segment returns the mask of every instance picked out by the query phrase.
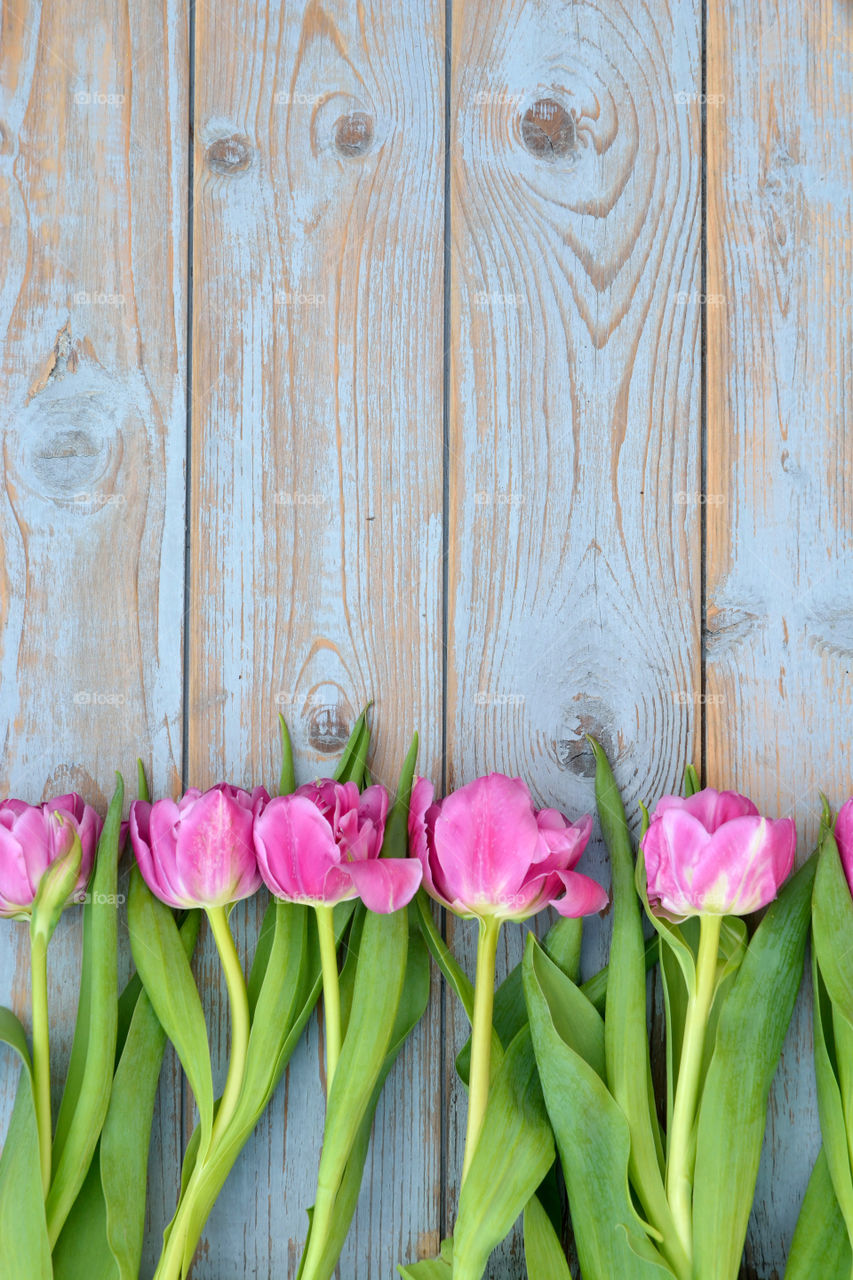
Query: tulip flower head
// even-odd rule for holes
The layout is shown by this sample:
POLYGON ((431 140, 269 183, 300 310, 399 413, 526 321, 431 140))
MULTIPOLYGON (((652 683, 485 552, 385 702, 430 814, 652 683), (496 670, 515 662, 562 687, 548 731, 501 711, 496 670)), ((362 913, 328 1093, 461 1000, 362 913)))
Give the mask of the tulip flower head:
POLYGON ((523 920, 550 905, 563 916, 577 917, 602 910, 607 905, 607 894, 595 881, 573 870, 589 840, 592 818, 585 816, 573 824, 555 809, 535 810, 528 787, 522 780, 494 772, 465 785, 436 803, 431 781, 420 777, 413 787, 409 819, 410 843, 423 868, 424 886, 431 897, 460 916, 523 920))
POLYGON ((129 823, 131 842, 139 868, 149 888, 161 901, 176 908, 219 908, 256 893, 261 883, 253 842, 253 824, 270 797, 263 787, 256 787, 251 793, 222 782, 206 792, 191 787, 178 802, 163 798, 153 803, 137 800, 131 805, 129 823))
POLYGON ((42 804, 32 805, 16 798, 0 802, 0 917, 23 918, 29 916, 42 877, 46 870, 70 851, 75 833, 79 836, 82 855, 76 882, 68 899, 69 904, 85 891, 94 861, 97 843, 103 823, 100 817, 76 792, 59 796, 42 804))
POLYGON ((836 820, 834 834, 845 875, 852 894, 853 894, 853 798, 849 798, 841 807, 836 820))
POLYGON ((658 801, 641 845, 645 861, 649 903, 656 914, 675 921, 698 914, 747 915, 772 902, 793 866, 796 842, 795 823, 790 819, 773 820, 761 816, 751 800, 737 793, 706 788, 689 797, 665 796, 658 801))
POLYGON ((414 858, 380 858, 389 798, 384 787, 373 784, 360 793, 355 783, 326 779, 299 787, 293 794, 273 798, 255 822, 254 839, 260 873, 271 893, 277 898, 319 906, 330 906, 359 896, 370 911, 388 914, 409 903, 421 883, 421 866, 414 858))

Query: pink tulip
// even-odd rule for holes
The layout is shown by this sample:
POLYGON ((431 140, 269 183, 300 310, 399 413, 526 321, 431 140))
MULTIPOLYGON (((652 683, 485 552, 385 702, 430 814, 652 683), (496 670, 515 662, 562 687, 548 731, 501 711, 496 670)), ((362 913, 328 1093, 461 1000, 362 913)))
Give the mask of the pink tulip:
POLYGON ((409 820, 410 843, 423 868, 424 886, 431 897, 460 915, 522 920, 551 905, 562 915, 576 917, 603 910, 608 901, 607 894, 594 880, 573 870, 588 842, 592 823, 588 815, 571 824, 556 809, 535 810, 527 785, 520 779, 493 772, 460 788, 439 802, 434 802, 434 789, 429 780, 420 777, 413 788, 409 820))
POLYGON ((852 894, 853 894, 853 797, 844 803, 839 811, 835 826, 835 836, 843 868, 852 894))
POLYGON ((795 823, 790 819, 772 820, 761 816, 751 800, 734 792, 706 788, 690 797, 663 796, 656 806, 650 825, 642 840, 650 906, 658 915, 677 920, 696 914, 748 915, 771 902, 793 867, 796 842, 795 823))
POLYGON ((261 882, 253 845, 253 824, 269 797, 264 787, 256 787, 251 793, 223 782, 204 792, 191 787, 177 803, 168 798, 151 803, 137 800, 131 805, 129 819, 131 841, 141 873, 152 892, 165 903, 177 908, 221 907, 256 893, 261 882))
POLYGON ((410 902, 421 882, 421 867, 415 859, 380 858, 388 805, 388 794, 382 786, 372 785, 360 793, 355 783, 324 780, 299 787, 293 794, 272 799, 255 823, 254 838, 259 867, 264 881, 274 897, 327 907, 359 896, 370 911, 389 914, 410 902))
POLYGON ((17 917, 28 915, 44 871, 53 863, 69 851, 75 830, 80 837, 82 853, 80 872, 69 902, 84 892, 93 866, 97 843, 103 825, 101 817, 75 793, 61 795, 37 806, 17 799, 8 799, 0 804, 0 916, 17 917))

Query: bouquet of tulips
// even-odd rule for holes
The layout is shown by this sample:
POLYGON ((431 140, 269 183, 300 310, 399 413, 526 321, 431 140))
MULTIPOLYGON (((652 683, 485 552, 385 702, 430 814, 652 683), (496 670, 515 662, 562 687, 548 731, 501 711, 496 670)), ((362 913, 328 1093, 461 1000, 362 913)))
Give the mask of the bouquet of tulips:
POLYGON ((0 1010, 0 1037, 21 1062, 16 1101, 0 1162, 0 1277, 130 1280, 141 1273, 148 1147, 163 1052, 171 1040, 192 1090, 197 1118, 155 1274, 159 1280, 188 1277, 206 1218, 274 1091, 322 991, 326 1055, 324 1140, 298 1279, 331 1280, 357 1204, 375 1110, 385 1079, 429 1000, 429 953, 468 1014, 472 1032, 455 1065, 468 1090, 467 1128, 456 1221, 437 1258, 400 1263, 404 1280, 481 1280, 491 1254, 522 1216, 528 1280, 570 1280, 564 1237, 566 1196, 583 1280, 736 1280, 761 1151, 768 1094, 799 985, 810 918, 814 924, 815 1047, 824 1147, 812 1177, 789 1262, 788 1279, 850 1277, 853 1233, 853 994, 847 943, 853 922, 853 801, 844 806, 834 827, 825 805, 819 853, 794 875, 795 825, 765 817, 739 793, 703 788, 689 767, 682 796, 663 796, 643 818, 637 852, 609 764, 595 742, 597 808, 611 863, 613 925, 608 967, 580 983, 582 918, 608 907, 608 893, 578 868, 593 822, 536 806, 526 782, 497 773, 478 778, 440 799, 428 779, 415 777, 417 740, 403 763, 394 803, 367 771, 370 734, 364 713, 357 721, 334 776, 297 786, 289 734, 281 720, 282 766, 276 794, 222 784, 151 802, 143 771, 125 823, 121 777, 105 820, 72 794, 36 806, 12 799, 0 805, 0 914, 28 924, 31 956, 31 1042, 12 1011, 0 1010), (51 1114, 47 948, 64 908, 83 900, 83 954, 73 1050, 55 1123, 51 1114), (225 1084, 218 1090, 192 958, 201 924, 209 929, 221 962, 232 1017, 225 1084), (550 906, 558 917, 541 942, 528 933, 523 962, 496 988, 497 938, 550 906), (655 1097, 647 1010, 649 969, 658 966, 665 1003, 665 1091, 655 1097), (236 947, 229 914, 265 887, 270 899, 251 962, 236 947), (133 849, 126 917, 135 973, 118 991, 118 867, 125 842, 133 849), (477 924, 476 972, 466 974, 443 939, 437 908, 477 924), (768 908, 750 932, 744 919, 768 908))

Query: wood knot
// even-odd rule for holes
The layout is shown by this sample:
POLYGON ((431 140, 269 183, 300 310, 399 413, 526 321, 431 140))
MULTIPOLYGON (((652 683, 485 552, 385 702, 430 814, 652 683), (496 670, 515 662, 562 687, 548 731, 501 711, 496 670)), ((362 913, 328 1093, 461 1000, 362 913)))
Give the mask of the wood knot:
POLYGON ((228 136, 217 138, 206 148, 205 159, 207 167, 214 173, 229 175, 246 171, 251 166, 253 158, 253 149, 251 143, 244 135, 233 134, 228 136))
POLYGON ((574 115, 570 113, 556 100, 549 98, 542 98, 533 103, 524 113, 521 119, 521 138, 527 150, 537 158, 552 162, 574 150, 576 146, 576 125, 574 115))
POLYGON ((101 472, 103 464, 103 446, 91 433, 81 428, 72 427, 65 429, 56 429, 45 436, 35 447, 31 456, 31 468, 49 493, 57 495, 74 492, 101 472))
POLYGON ((350 728, 341 706, 331 705, 316 707, 309 718, 307 735, 310 746, 319 753, 329 755, 339 752, 348 740, 350 728))
POLYGON ((334 142, 339 153, 346 157, 360 157, 367 153, 372 146, 374 135, 374 122, 370 115, 362 111, 352 111, 340 117, 334 127, 334 142))

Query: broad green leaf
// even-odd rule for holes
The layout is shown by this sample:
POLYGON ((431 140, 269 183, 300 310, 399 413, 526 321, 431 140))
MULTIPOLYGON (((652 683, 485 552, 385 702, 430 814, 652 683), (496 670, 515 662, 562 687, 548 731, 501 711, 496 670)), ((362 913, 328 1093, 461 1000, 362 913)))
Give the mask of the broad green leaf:
MULTIPOLYGON (((152 1121, 166 1038, 147 993, 141 990, 114 1078, 109 1108, 100 1139, 99 1166, 105 1204, 105 1232, 120 1280, 137 1280, 143 1245, 148 1160, 152 1121)), ((196 944, 200 921, 199 912, 190 912, 180 930, 180 940, 189 962, 196 944)))
POLYGON ((595 1071, 560 1037, 534 966, 534 949, 528 946, 524 962, 525 991, 535 1055, 547 1110, 551 1121, 565 1177, 583 1280, 657 1280, 673 1274, 647 1235, 633 1205, 628 1184, 630 1134, 625 1116, 595 1071))
POLYGON ((250 1014, 250 1018, 254 1018, 257 1001, 264 979, 275 936, 277 916, 277 901, 271 897, 266 908, 259 933, 252 965, 247 986, 250 1014))
POLYGON ((674 1247, 676 1236, 663 1182, 663 1153, 658 1122, 653 1103, 648 1033, 646 1022, 646 967, 641 905, 635 888, 635 867, 629 831, 622 802, 607 758, 599 744, 591 740, 596 762, 596 800, 602 830, 611 859, 612 875, 613 922, 606 1003, 605 1028, 606 1079, 612 1096, 627 1120, 630 1133, 630 1177, 651 1223, 674 1247))
POLYGON ((119 1280, 119 1273, 106 1238, 106 1213, 99 1164, 97 1157, 91 1161, 88 1172, 60 1234, 53 1251, 53 1280, 119 1280))
POLYGON ((525 1207, 523 1225, 524 1252, 528 1280, 572 1280, 569 1265, 550 1219, 538 1199, 534 1195, 525 1207))
POLYGON ((128 907, 128 924, 133 958, 147 994, 161 1025, 174 1046, 192 1088, 200 1119, 202 1151, 207 1149, 213 1124, 214 1098, 207 1031, 200 998, 172 911, 149 891, 138 869, 134 867, 131 876, 128 907))
POLYGON ((350 1016, 329 1098, 319 1170, 317 1192, 310 1235, 299 1273, 303 1280, 328 1280, 328 1274, 320 1266, 327 1236, 334 1226, 335 1203, 349 1160, 391 1044, 406 973, 408 942, 408 917, 405 911, 383 916, 367 913, 363 927, 350 1016))
POLYGON ((88 899, 84 908, 81 984, 87 991, 79 1009, 69 1070, 57 1122, 53 1151, 53 1174, 46 1205, 49 1239, 55 1243, 87 1173, 108 1108, 115 1063, 118 1011, 117 968, 118 933, 117 928, 118 865, 124 786, 120 773, 116 775, 116 788, 110 804, 99 843, 88 899))
POLYGON ((363 784, 363 776, 369 747, 370 731, 367 721, 368 704, 356 719, 334 775, 335 779, 341 782, 354 781, 360 789, 363 784))
POLYGON ((537 987, 546 1003, 551 1020, 558 1035, 604 1080, 606 1072, 605 1061, 605 1025, 603 1019, 576 985, 570 981, 549 958, 532 934, 528 934, 524 963, 536 981, 537 987))
POLYGON ((386 824, 381 853, 381 857, 404 858, 408 855, 408 815, 419 745, 418 735, 415 733, 402 766, 395 799, 386 824))
POLYGON ((691 763, 686 766, 684 778, 683 791, 685 796, 689 797, 695 794, 701 790, 701 782, 695 766, 691 763))
POLYGON ((468 1173, 462 1185, 454 1234, 453 1280, 481 1280, 492 1251, 503 1240, 554 1162, 554 1140, 541 1092, 529 1028, 525 1025, 508 1047, 499 1070, 492 1082, 484 1123, 468 1173))
MULTIPOLYGON (((606 1003, 606 995, 609 976, 609 965, 604 967, 580 985, 580 989, 593 1005, 599 1013, 604 1014, 606 1003)), ((644 961, 646 974, 656 966, 659 956, 659 943, 657 935, 646 940, 644 950, 644 961)))
POLYGON ((729 995, 720 1011, 715 1046, 699 1107, 696 1166, 694 1182, 694 1280, 730 1280, 738 1275, 753 1196, 766 1120, 767 1099, 801 980, 815 869, 814 857, 789 881, 756 930, 729 995))
POLYGON ((49 1280, 52 1276, 51 1255, 45 1214, 30 1057, 23 1028, 11 1010, 0 1006, 0 1043, 11 1048, 21 1062, 16 1098, 0 1160, 0 1276, 30 1280, 49 1280))
POLYGON ((386 1079, 406 1040, 425 1010, 429 995, 429 957, 413 912, 410 922, 409 950, 406 977, 390 1047, 371 1099, 356 1136, 336 1198, 334 1215, 318 1264, 318 1275, 332 1274, 340 1256, 356 1209, 375 1112, 386 1079))
POLYGON ((831 832, 825 831, 820 849, 814 887, 813 912, 813 935, 822 977, 832 1004, 841 1010, 849 1023, 853 1024, 853 903, 834 837, 831 832))
MULTIPOLYGON (((823 1139, 823 1152, 834 1189, 834 1197, 845 1223, 847 1236, 853 1240, 853 1180, 843 1098, 839 1082, 837 1069, 833 1011, 820 970, 816 951, 813 947, 812 958, 814 1028, 814 1053, 819 1114, 823 1139)), ((843 1017, 839 1010, 838 1017, 843 1017)))
POLYGON ((844 1220, 836 1198, 824 1150, 818 1154, 798 1219, 785 1272, 786 1280, 850 1280, 853 1261, 850 1242, 844 1220))

